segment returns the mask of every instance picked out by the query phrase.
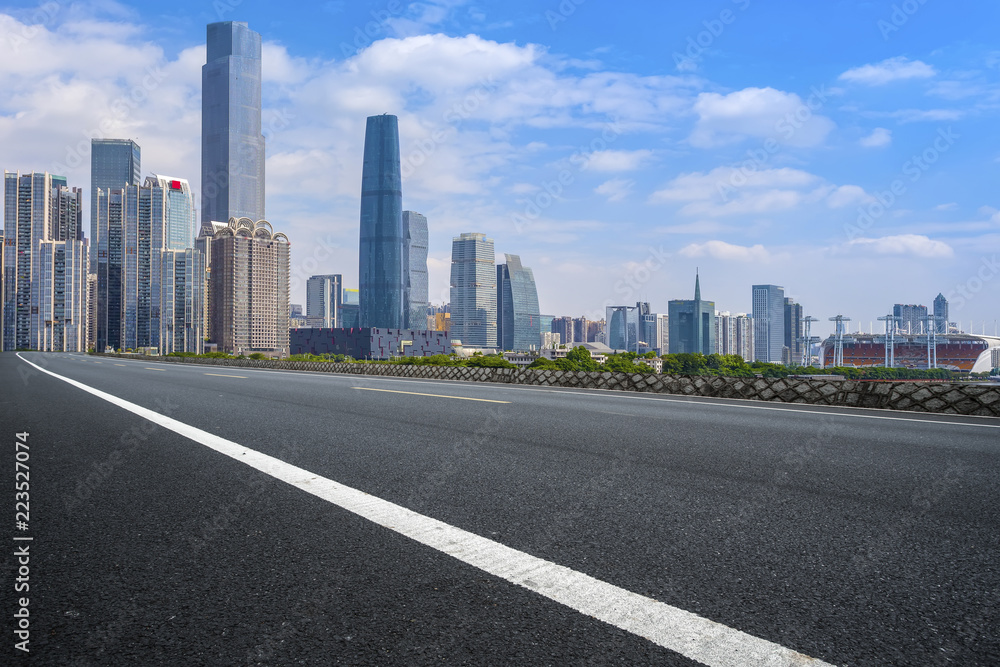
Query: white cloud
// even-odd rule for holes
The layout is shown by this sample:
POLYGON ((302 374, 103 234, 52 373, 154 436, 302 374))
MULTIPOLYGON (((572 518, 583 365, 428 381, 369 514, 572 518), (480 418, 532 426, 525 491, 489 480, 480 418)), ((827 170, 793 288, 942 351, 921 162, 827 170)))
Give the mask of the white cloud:
POLYGON ((764 246, 759 244, 749 247, 731 244, 717 240, 700 243, 690 244, 679 251, 681 255, 689 258, 708 257, 719 260, 745 262, 767 262, 771 260, 771 254, 764 246))
POLYGON ((595 190, 596 193, 607 198, 609 202, 615 202, 623 200, 632 192, 634 185, 634 181, 625 179, 612 179, 601 184, 595 190))
POLYGON ((605 172, 613 172, 632 171, 639 168, 653 156, 652 151, 643 149, 630 151, 622 150, 604 150, 591 153, 583 166, 583 170, 605 172))
POLYGON ((933 122, 954 121, 962 119, 966 114, 964 110, 950 109, 932 109, 926 110, 908 109, 892 112, 886 115, 890 117, 898 119, 901 123, 922 122, 933 122))
POLYGON ((921 61, 910 61, 905 57, 901 56, 888 59, 876 64, 869 64, 848 70, 839 76, 840 80, 872 86, 878 86, 900 80, 933 78, 936 74, 934 68, 921 61))
POLYGON ((930 239, 926 236, 913 234, 904 234, 877 238, 862 238, 854 239, 847 243, 847 247, 865 251, 880 255, 901 255, 925 258, 948 258, 953 256, 954 250, 946 243, 930 239))
POLYGON ((878 148, 890 145, 892 140, 892 131, 885 128, 875 128, 871 134, 865 137, 860 140, 860 145, 869 148, 878 148))
POLYGON ((771 88, 755 88, 751 87, 725 95, 714 93, 700 93, 693 107, 699 118, 690 139, 692 145, 705 148, 734 143, 749 139, 773 139, 776 143, 799 147, 819 146, 836 125, 828 118, 817 114, 822 104, 821 98, 813 97, 805 101, 795 93, 788 93, 771 88))
POLYGON ((684 203, 679 212, 685 215, 714 217, 773 213, 790 210, 808 202, 817 201, 829 194, 831 187, 824 184, 818 176, 800 170, 785 168, 748 172, 732 167, 720 167, 706 173, 697 172, 681 175, 650 196, 649 203, 684 203))
POLYGON ((863 188, 855 185, 845 185, 834 190, 827 198, 827 203, 830 208, 841 208, 861 203, 870 200, 871 196, 866 193, 863 188))

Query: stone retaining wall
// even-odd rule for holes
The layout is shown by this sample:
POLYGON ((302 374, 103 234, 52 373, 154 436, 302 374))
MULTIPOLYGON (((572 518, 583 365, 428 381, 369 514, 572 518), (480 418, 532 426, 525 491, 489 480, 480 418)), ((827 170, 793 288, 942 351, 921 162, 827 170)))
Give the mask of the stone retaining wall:
POLYGON ((1000 416, 1000 387, 958 383, 916 382, 865 382, 845 380, 763 378, 742 378, 545 370, 394 365, 365 363, 341 363, 173 357, 149 357, 137 355, 105 355, 149 361, 254 368, 260 368, 383 376, 613 390, 821 405, 874 408, 963 415, 1000 416))

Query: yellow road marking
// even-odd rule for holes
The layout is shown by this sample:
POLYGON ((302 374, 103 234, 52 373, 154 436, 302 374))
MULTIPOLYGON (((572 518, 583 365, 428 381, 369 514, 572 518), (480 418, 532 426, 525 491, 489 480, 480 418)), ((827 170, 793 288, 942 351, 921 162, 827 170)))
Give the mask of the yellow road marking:
POLYGON ((243 376, 227 375, 223 374, 207 373, 203 373, 206 375, 216 376, 223 377, 227 377, 238 378, 247 379, 247 376, 243 376))
POLYGON ((146 370, 150 370, 154 371, 165 372, 165 369, 164 369, 145 367, 146 370))
POLYGON ((447 398, 459 400, 464 400, 484 402, 508 404, 512 402, 508 401, 504 401, 454 396, 402 391, 392 390, 361 387, 352 387, 357 389, 390 393, 406 394, 431 397, 447 398))
POLYGON ((100 364, 104 362, 97 361, 94 361, 94 363, 100 364))
POLYGON ((116 363, 113 365, 125 367, 127 365, 123 364, 120 364, 116 363))

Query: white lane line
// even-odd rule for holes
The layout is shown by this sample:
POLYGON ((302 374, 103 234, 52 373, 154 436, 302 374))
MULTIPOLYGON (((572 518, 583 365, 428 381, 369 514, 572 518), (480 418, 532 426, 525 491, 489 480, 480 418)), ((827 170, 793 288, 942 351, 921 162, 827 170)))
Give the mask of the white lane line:
POLYGON ((359 390, 412 395, 462 400, 497 403, 510 404, 510 401, 506 401, 466 397, 423 393, 364 387, 353 386, 351 388, 359 390))
POLYGON ((245 379, 249 378, 246 376, 230 375, 225 374, 209 373, 204 373, 204 375, 212 376, 225 377, 245 379))
POLYGON ((825 667, 827 663, 710 620, 495 542, 318 475, 37 366, 17 353, 18 357, 36 369, 260 471, 389 529, 489 573, 599 620, 647 639, 661 646, 712 667, 740 667, 751 664, 778 667, 825 667))

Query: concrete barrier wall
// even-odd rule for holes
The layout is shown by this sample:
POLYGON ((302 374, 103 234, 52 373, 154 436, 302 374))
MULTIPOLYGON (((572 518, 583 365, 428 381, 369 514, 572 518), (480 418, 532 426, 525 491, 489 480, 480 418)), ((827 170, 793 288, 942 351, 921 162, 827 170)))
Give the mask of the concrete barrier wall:
POLYGON ((306 362, 240 359, 197 359, 185 357, 149 357, 137 355, 103 355, 151 361, 236 367, 277 369, 365 375, 613 390, 821 405, 874 408, 959 415, 1000 416, 1000 387, 961 383, 913 382, 867 382, 817 379, 743 378, 546 370, 393 365, 387 364, 306 362))

